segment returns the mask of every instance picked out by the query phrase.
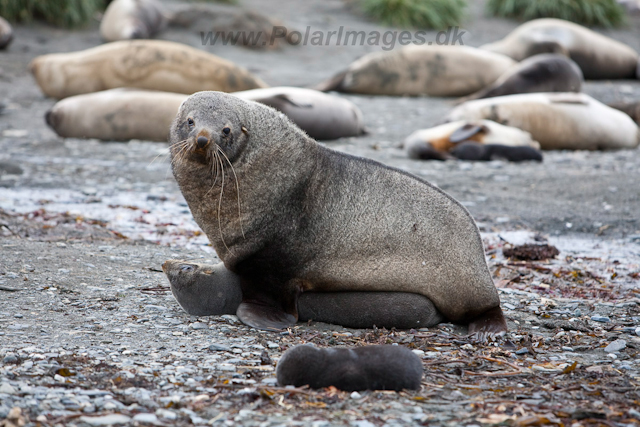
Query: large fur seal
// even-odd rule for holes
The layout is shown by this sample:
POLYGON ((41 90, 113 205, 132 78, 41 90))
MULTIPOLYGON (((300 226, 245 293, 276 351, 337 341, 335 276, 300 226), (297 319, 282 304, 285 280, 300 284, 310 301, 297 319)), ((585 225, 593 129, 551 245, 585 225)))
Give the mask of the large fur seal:
MULTIPOLYGON (((422 295, 412 293, 392 292, 303 292, 298 299, 298 321, 305 322, 310 320, 340 325, 352 328, 363 328, 380 327, 405 329, 435 326, 444 319, 430 300, 422 295)), ((239 276, 226 269, 223 263, 209 265, 177 260, 168 260, 161 266, 169 281, 172 292, 179 305, 190 315, 201 316, 235 314, 242 300, 241 280, 239 276)))
POLYGON ((422 363, 419 357, 405 347, 390 345, 375 345, 352 348, 318 348, 306 343, 287 350, 279 360, 276 371, 277 382, 281 386, 293 385, 298 387, 308 385, 314 389, 332 386, 345 391, 368 390, 391 390, 400 391, 404 389, 420 390, 423 371, 422 363))
POLYGON ((580 25, 560 19, 545 18, 530 21, 521 25, 500 41, 484 45, 479 48, 489 51, 506 55, 517 61, 521 61, 531 56, 541 53, 559 53, 568 55, 579 65, 586 79, 615 79, 634 78, 639 55, 634 49, 622 43, 597 33, 580 25))
POLYGON ((533 139, 539 142, 542 149, 573 149, 596 150, 633 148, 638 146, 640 135, 638 127, 629 116, 605 105, 585 94, 569 93, 539 93, 507 96, 469 101, 455 108, 448 116, 449 121, 486 119, 518 128, 530 133, 533 139))
POLYGON ((284 113, 297 125, 308 133, 312 138, 320 140, 330 140, 345 137, 362 135, 365 131, 362 114, 359 108, 348 100, 311 89, 288 87, 275 87, 238 92, 232 94, 243 99, 256 101, 274 108, 284 113))
POLYGON ((181 94, 125 88, 121 88, 69 97, 57 102, 46 114, 46 122, 59 136, 78 138, 95 138, 103 140, 124 141, 135 139, 164 142, 168 140, 169 129, 182 102, 186 99, 187 95, 181 94))
POLYGON ((188 94, 204 90, 218 90, 230 92, 266 87, 265 83, 250 74, 247 70, 219 57, 183 44, 156 40, 134 40, 113 42, 79 52, 52 54, 37 57, 30 63, 30 69, 43 92, 48 96, 59 99, 70 96, 121 87, 130 87, 188 94))
POLYGON ((450 152, 457 144, 467 141, 471 141, 483 144, 496 144, 512 146, 524 146, 539 149, 541 145, 532 139, 531 134, 515 127, 505 126, 490 120, 460 120, 425 129, 415 131, 404 140, 404 147, 409 158, 424 160, 432 159, 443 160, 447 158, 446 153, 450 152))
POLYGON ((478 229, 467 210, 444 192, 414 176, 373 161, 348 155, 323 147, 305 134, 284 115, 269 107, 219 92, 200 92, 189 97, 182 105, 172 126, 170 138, 173 173, 197 223, 206 234, 226 268, 240 277, 243 299, 237 311, 238 317, 246 324, 260 329, 275 330, 294 324, 298 318, 297 302, 300 292, 387 291, 418 293, 430 299, 447 320, 459 323, 468 323, 470 333, 497 332, 507 330, 498 295, 487 266, 478 229))
POLYGON ((0 49, 4 49, 10 44, 13 39, 13 30, 11 26, 4 18, 0 17, 0 49))
POLYGON ((568 57, 558 54, 539 54, 526 59, 509 69, 492 84, 487 87, 463 100, 480 99, 515 94, 545 92, 580 92, 584 79, 580 67, 568 57))
POLYGON ((412 45, 395 51, 370 53, 354 62, 343 72, 316 87, 317 90, 346 92, 377 95, 419 95, 446 96, 465 96, 478 91, 492 83, 516 62, 503 55, 494 54, 467 46, 418 46, 412 45))
POLYGON ((100 33, 104 41, 111 42, 120 40, 139 39, 147 39, 151 38, 167 26, 167 17, 162 5, 156 0, 113 0, 108 6, 105 11, 100 26, 100 33))

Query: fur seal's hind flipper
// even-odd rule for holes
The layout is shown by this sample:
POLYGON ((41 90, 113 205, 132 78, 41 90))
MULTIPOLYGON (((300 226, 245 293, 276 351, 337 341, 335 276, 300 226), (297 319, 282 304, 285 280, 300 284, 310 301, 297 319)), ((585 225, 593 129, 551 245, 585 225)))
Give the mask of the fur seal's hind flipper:
POLYGON ((485 312, 471 321, 468 327, 468 331, 469 335, 476 334, 496 334, 507 331, 507 324, 503 312, 499 306, 485 312))
POLYGON ((275 306, 253 301, 243 301, 238 308, 236 315, 241 321, 247 325, 258 329, 276 332, 293 325, 297 322, 296 317, 275 306))

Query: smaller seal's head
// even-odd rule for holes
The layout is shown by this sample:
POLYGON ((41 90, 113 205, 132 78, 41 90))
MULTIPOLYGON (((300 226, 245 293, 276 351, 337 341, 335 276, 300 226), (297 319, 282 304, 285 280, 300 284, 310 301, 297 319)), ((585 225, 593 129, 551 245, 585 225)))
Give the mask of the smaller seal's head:
POLYGON ((248 126, 243 113, 246 109, 242 104, 247 102, 230 95, 220 92, 205 91, 193 94, 183 102, 171 127, 170 138, 172 157, 181 156, 187 156, 191 160, 206 164, 210 164, 213 160, 233 163, 239 156, 248 142, 249 136, 248 126))

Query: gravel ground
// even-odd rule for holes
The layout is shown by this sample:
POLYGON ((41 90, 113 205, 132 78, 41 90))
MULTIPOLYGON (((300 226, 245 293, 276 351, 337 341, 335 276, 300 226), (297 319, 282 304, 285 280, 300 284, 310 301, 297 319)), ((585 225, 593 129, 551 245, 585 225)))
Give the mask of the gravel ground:
MULTIPOLYGON (((613 152, 548 152, 542 164, 423 162, 408 160, 397 145, 414 130, 438 123, 455 102, 449 99, 346 96, 362 109, 370 135, 328 143, 332 148, 380 160, 432 181, 466 205, 482 230, 489 262, 509 321, 510 333, 494 342, 478 343, 466 337, 463 327, 447 324, 419 331, 354 330, 318 323, 297 326, 282 334, 258 332, 239 323, 234 316, 197 318, 186 315, 173 299, 159 265, 168 258, 219 262, 192 219, 167 165, 165 144, 142 142, 112 143, 56 137, 44 124, 43 115, 55 102, 43 96, 26 70, 27 63, 38 54, 84 49, 100 43, 96 25, 73 33, 36 24, 16 27, 16 39, 8 52, 0 54, 0 99, 9 106, 0 119, 0 421, 19 406, 28 425, 99 425, 135 423, 150 425, 452 425, 639 425, 640 279, 639 156, 637 149, 613 152), (420 392, 366 392, 351 394, 333 390, 281 389, 275 383, 274 365, 285 349, 305 341, 322 346, 397 343, 415 350, 424 360, 425 374, 420 392), (552 261, 516 262, 502 257, 503 245, 531 240, 534 233, 542 233, 561 253, 552 261)), ((374 47, 291 47, 262 53, 232 46, 206 46, 208 50, 240 63, 272 85, 307 85, 322 81, 374 47)), ((382 30, 367 20, 349 3, 339 0, 306 2, 242 0, 241 4, 282 20, 290 28, 382 30)), ((484 1, 472 2, 465 25, 465 43, 476 46, 505 36, 517 23, 483 16, 484 1)), ((604 102, 640 97, 640 81, 588 82, 585 91, 604 102)), ((640 18, 631 18, 628 28, 605 32, 640 51, 640 18)), ((200 47, 200 37, 191 30, 171 29, 161 37, 200 47)))

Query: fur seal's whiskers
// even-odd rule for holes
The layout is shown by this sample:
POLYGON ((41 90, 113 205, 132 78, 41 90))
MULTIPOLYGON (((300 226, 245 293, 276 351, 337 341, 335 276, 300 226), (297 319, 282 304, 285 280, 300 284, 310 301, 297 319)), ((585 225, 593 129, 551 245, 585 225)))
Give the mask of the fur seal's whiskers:
POLYGON ((239 184, 235 170, 232 164, 226 155, 219 147, 220 146, 216 146, 217 150, 222 154, 231 168, 231 169, 233 173, 236 185, 237 198, 238 210, 238 215, 240 224, 240 228, 242 233, 243 238, 246 238, 242 224, 241 208, 240 201, 240 195, 239 184))
MULTIPOLYGON (((221 188, 218 205, 218 222, 220 235, 222 242, 226 249, 230 252, 230 250, 227 245, 224 239, 223 233, 221 227, 221 207, 224 190, 225 173, 224 172, 224 164, 221 159, 219 155, 217 155, 216 158, 220 163, 221 169, 221 177, 222 175, 221 184, 221 188)), ((216 145, 217 150, 220 150, 218 146, 216 145)))

